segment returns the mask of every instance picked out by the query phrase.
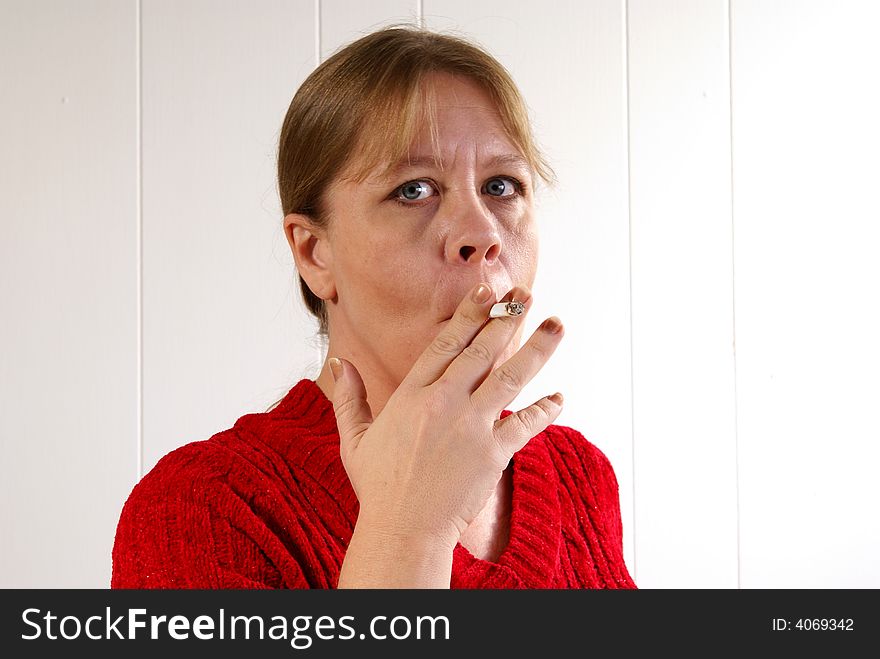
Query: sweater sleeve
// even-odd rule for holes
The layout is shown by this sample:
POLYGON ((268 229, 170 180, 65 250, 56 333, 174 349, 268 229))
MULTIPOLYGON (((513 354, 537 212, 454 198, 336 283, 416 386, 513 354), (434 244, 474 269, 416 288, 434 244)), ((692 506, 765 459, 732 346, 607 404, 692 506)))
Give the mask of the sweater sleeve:
POLYGON ((621 587, 636 588, 623 559, 623 530, 619 494, 619 485, 613 467, 605 454, 578 431, 570 427, 554 426, 563 431, 569 445, 586 475, 586 480, 589 484, 590 496, 601 515, 606 541, 615 554, 615 560, 610 563, 613 567, 613 581, 621 587))
POLYGON ((309 588, 299 564, 290 553, 274 551, 277 541, 264 518, 237 493, 234 485, 221 475, 221 471, 205 468, 204 451, 194 449, 197 443, 171 453, 137 484, 123 507, 117 529, 113 551, 112 588, 131 589, 165 588, 174 589, 309 588))
POLYGON ((592 483, 600 509, 604 512, 605 522, 615 547, 623 556, 623 525, 620 514, 620 488, 610 460, 599 447, 589 441, 578 430, 570 429, 570 440, 578 451, 592 483))
MULTIPOLYGON (((606 512, 606 520, 616 548, 623 555, 623 534, 619 495, 619 484, 612 466, 608 458, 598 447, 592 446, 591 457, 594 474, 601 474, 598 487, 601 492, 601 499, 604 503, 603 507, 606 512)), ((581 436, 582 441, 586 440, 581 436)))

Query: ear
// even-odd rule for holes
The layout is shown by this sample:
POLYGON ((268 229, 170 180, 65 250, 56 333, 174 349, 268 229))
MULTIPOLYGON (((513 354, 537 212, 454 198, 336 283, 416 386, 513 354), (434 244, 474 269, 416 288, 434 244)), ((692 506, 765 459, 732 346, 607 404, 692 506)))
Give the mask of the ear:
POLYGON ((286 216, 284 220, 284 231, 293 255, 297 270, 311 290, 319 299, 330 300, 336 297, 336 291, 332 265, 332 254, 326 230, 315 226, 307 215, 293 213, 286 216))

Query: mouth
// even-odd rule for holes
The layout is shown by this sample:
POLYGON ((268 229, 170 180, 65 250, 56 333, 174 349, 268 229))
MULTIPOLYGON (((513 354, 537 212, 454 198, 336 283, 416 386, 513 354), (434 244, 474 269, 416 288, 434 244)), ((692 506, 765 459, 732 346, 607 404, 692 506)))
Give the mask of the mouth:
MULTIPOLYGON (((504 285, 490 284, 495 295, 499 295, 499 291, 509 291, 513 284, 507 283, 504 285)), ((454 317, 455 308, 453 312, 438 321, 438 325, 444 325, 454 317)), ((459 299, 457 303, 460 303, 464 296, 468 294, 466 290, 459 299)), ((506 301, 509 294, 505 292, 501 301, 506 301)), ((457 309, 458 304, 456 304, 457 309)))

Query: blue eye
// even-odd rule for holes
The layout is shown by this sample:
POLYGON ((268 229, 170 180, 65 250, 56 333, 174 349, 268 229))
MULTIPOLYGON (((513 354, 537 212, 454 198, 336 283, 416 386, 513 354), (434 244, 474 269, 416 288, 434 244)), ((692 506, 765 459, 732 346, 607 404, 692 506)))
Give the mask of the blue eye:
MULTIPOLYGON (((421 180, 416 180, 405 183, 396 190, 405 199, 409 201, 417 201, 427 198, 419 195, 425 193, 431 194, 430 193, 433 188, 427 181, 421 180)), ((400 196, 396 195, 399 200, 400 196)))
POLYGON ((507 197, 516 193, 517 184, 518 182, 514 179, 507 177, 494 177, 496 178, 490 179, 486 186, 486 190, 490 195, 500 197, 507 197), (509 181, 511 183, 505 183, 505 181, 509 181))
MULTIPOLYGON (((410 180, 392 191, 391 198, 403 207, 419 207, 423 204, 416 203, 429 199, 437 190, 433 182, 423 179, 410 180)), ((514 202, 517 196, 524 196, 526 188, 518 179, 507 176, 497 176, 488 180, 482 189, 483 193, 508 202, 514 202)))

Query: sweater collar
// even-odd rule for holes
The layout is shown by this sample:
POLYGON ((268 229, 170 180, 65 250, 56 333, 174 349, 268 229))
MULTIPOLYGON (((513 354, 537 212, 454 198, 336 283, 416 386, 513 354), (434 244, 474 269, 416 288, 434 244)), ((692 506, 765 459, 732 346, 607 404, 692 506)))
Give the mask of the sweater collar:
POLYGON ((302 422, 302 427, 309 429, 314 435, 336 435, 338 441, 338 433, 335 414, 331 402, 317 384, 313 380, 303 379, 294 385, 276 407, 269 412, 275 419, 296 422, 302 422))

